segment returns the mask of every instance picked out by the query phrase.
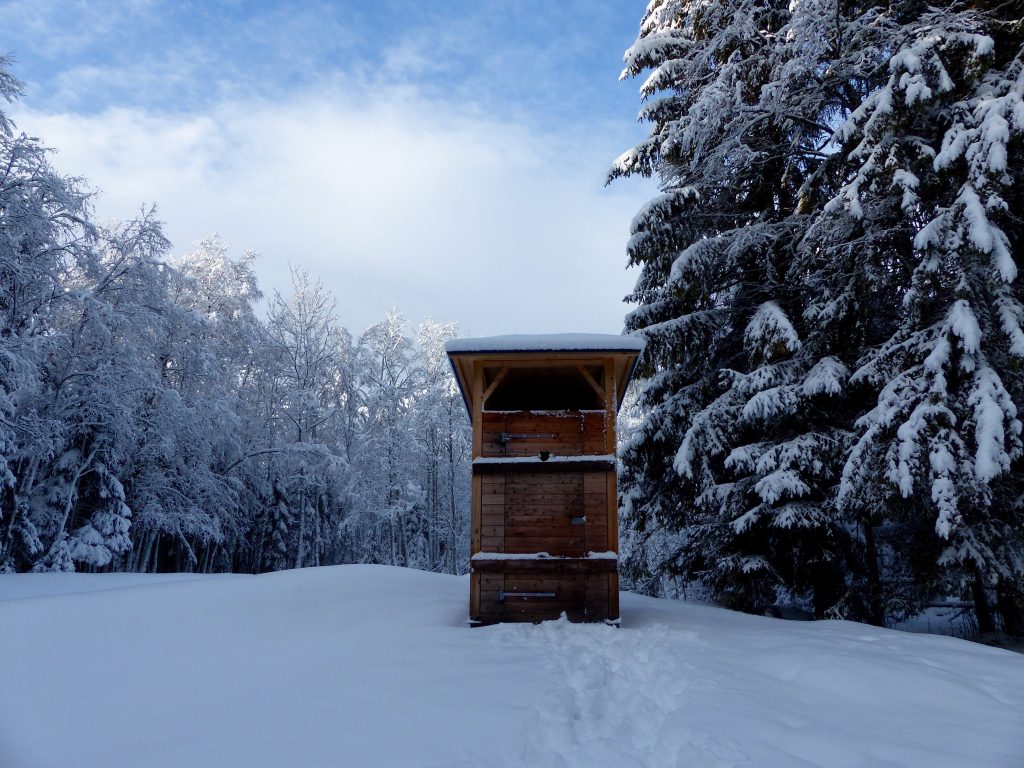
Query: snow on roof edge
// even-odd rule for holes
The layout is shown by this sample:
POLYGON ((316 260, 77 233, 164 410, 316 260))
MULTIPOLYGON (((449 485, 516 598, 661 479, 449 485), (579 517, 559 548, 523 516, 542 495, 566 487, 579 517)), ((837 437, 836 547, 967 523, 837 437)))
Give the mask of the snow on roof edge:
POLYGON ((562 333, 560 334, 517 334, 470 338, 459 338, 448 341, 445 346, 447 354, 467 353, 506 352, 562 351, 642 352, 646 341, 640 337, 611 334, 590 334, 562 333))

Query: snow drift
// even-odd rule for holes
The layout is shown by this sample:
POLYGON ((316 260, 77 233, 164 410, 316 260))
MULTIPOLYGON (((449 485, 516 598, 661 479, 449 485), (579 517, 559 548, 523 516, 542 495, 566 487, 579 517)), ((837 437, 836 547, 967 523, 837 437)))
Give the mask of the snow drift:
POLYGON ((0 576, 0 655, 5 661, 0 697, 0 764, 6 768, 178 766, 519 766, 929 766, 1010 768, 1024 764, 1024 657, 960 640, 895 632, 843 622, 796 623, 738 614, 708 606, 622 595, 623 629, 555 623, 466 628, 466 579, 378 566, 339 566, 254 576, 206 577, 58 574, 0 576))

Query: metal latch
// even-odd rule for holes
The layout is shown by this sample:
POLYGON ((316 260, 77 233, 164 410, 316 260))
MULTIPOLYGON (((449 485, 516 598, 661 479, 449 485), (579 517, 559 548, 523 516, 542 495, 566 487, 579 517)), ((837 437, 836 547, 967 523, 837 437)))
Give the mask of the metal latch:
POLYGON ((516 439, 535 439, 548 438, 553 439, 557 438, 557 434, 536 434, 512 433, 502 432, 499 436, 499 442, 504 444, 516 439))

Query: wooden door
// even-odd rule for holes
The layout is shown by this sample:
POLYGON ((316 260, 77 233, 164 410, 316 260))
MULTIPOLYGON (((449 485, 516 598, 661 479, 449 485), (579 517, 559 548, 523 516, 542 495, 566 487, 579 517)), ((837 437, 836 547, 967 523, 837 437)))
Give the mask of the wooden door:
POLYGON ((582 472, 510 472, 505 474, 504 552, 509 553, 534 553, 545 552, 552 556, 569 557, 585 557, 586 523, 584 500, 584 476, 582 472))

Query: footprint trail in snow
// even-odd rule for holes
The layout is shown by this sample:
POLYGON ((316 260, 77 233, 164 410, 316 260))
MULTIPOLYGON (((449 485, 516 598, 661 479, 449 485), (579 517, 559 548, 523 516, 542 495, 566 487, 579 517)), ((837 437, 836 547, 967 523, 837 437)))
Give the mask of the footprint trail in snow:
POLYGON ((698 642, 696 635, 655 624, 639 628, 617 629, 602 625, 573 625, 563 619, 538 625, 504 625, 495 640, 528 646, 538 662, 550 669, 555 681, 552 688, 540 694, 526 728, 523 754, 512 759, 509 764, 554 768, 645 767, 701 766, 725 768, 749 763, 745 754, 732 742, 686 724, 686 710, 708 692, 696 666, 686 660, 698 642))

